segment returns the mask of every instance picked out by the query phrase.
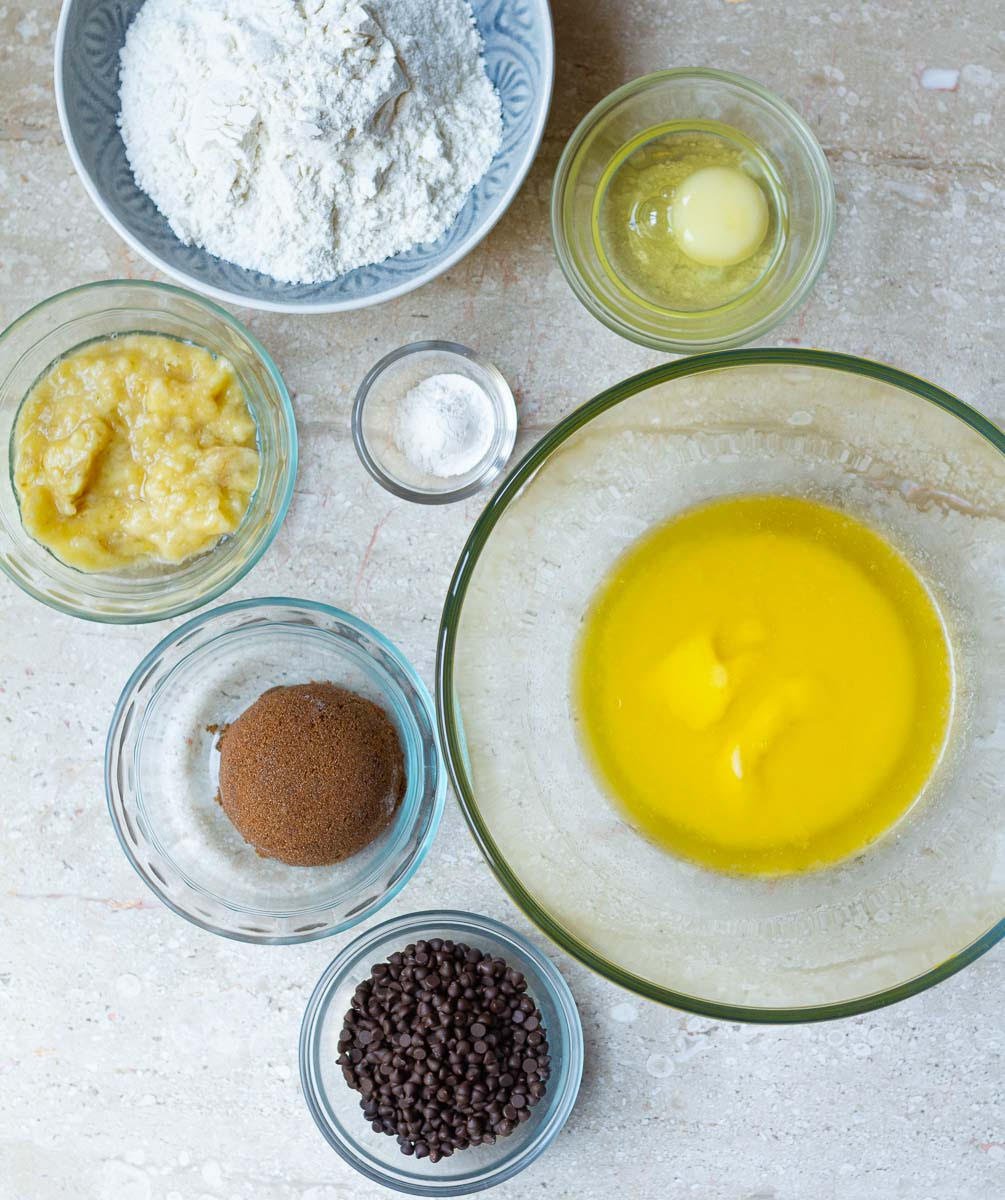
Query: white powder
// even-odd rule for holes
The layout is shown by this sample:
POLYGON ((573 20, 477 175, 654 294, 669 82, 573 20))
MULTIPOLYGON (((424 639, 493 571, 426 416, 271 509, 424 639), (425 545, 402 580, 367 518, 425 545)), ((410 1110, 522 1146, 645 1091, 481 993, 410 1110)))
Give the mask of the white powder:
POLYGON ((394 436, 398 449, 410 463, 425 474, 445 478, 467 474, 483 460, 491 447, 494 434, 494 412, 491 401, 480 386, 472 380, 460 374, 446 373, 429 377, 412 388, 400 401, 395 422, 394 436))
POLYGON ((222 258, 288 282, 319 282, 438 238, 452 225, 472 188, 488 168, 501 143, 501 104, 486 74, 469 0, 235 0, 147 0, 130 26, 121 54, 120 129, 137 184, 150 196, 183 242, 200 246, 222 258))

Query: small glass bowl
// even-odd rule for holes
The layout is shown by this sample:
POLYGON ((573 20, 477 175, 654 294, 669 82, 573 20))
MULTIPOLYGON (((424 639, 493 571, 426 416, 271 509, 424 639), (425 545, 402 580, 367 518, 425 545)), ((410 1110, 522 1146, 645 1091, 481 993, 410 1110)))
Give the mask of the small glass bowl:
POLYGON ((106 623, 142 623, 178 616, 212 600, 233 586, 259 561, 281 525, 292 496, 297 467, 298 447, 294 414, 285 384, 264 347, 238 322, 218 305, 171 285, 145 281, 113 280, 80 286, 47 299, 17 319, 0 336, 0 442, 7 446, 8 468, 0 479, 0 568, 28 594, 63 613, 106 623), (120 573, 87 573, 66 565, 28 535, 22 525, 13 478, 13 430, 22 401, 40 375, 57 359, 90 340, 132 332, 154 333, 193 342, 227 358, 234 367, 257 426, 261 461, 259 483, 240 527, 211 550, 181 564, 120 573))
POLYGON ((439 754, 431 696, 416 673, 392 643, 361 621, 326 605, 302 600, 271 598, 232 603, 198 616, 169 634, 137 667, 123 691, 113 717, 106 746, 105 779, 109 811, 122 848, 141 878, 170 909, 203 929, 241 942, 287 944, 314 940, 348 929, 372 915, 403 888, 418 868, 433 839, 444 807, 446 777, 439 754), (328 680, 369 697, 383 708, 397 728, 405 758, 407 788, 394 822, 374 842, 341 864, 316 868, 294 867, 263 858, 240 836, 216 800, 219 767, 214 727, 231 722, 271 686, 328 680))
POLYGON ((535 1161, 554 1140, 573 1109, 582 1077, 584 1050, 581 1022, 571 991, 557 968, 523 936, 491 918, 460 911, 426 911, 390 920, 362 934, 338 955, 320 979, 307 1006, 300 1035, 300 1067, 302 1087, 312 1115, 327 1142, 350 1165, 373 1182, 411 1195, 446 1197, 471 1194, 507 1181, 535 1161), (402 1154, 394 1137, 372 1131, 360 1109, 358 1094, 347 1086, 338 1063, 337 1041, 356 986, 369 976, 370 967, 412 942, 435 937, 461 942, 503 958, 527 977, 528 992, 541 1010, 551 1058, 551 1073, 546 1094, 527 1122, 493 1145, 467 1149, 435 1164, 402 1154))
POLYGON ((426 504, 450 503, 473 495, 493 482, 506 466, 515 445, 518 421, 514 396, 504 377, 493 364, 459 343, 430 340, 408 344, 385 356, 368 372, 357 392, 352 417, 353 440, 360 459, 369 474, 391 493, 406 500, 426 504), (417 471, 399 451, 393 437, 395 407, 409 390, 428 377, 443 373, 461 374, 478 384, 490 399, 495 419, 492 442, 480 462, 468 473, 443 479, 417 471))
POLYGON ((583 119, 565 147, 555 176, 551 208, 552 231, 559 263, 576 296, 594 316, 623 337, 658 350, 684 354, 738 346, 762 336, 804 301, 826 261, 834 227, 834 186, 825 155, 809 127, 792 108, 754 81, 738 75, 707 69, 682 68, 658 72, 633 80, 606 97, 583 119), (608 166, 623 147, 649 129, 677 120, 714 121, 736 129, 763 149, 774 165, 786 202, 786 237, 773 264, 751 289, 722 306, 692 311, 668 309, 644 300, 605 271, 593 234, 594 204, 608 166))

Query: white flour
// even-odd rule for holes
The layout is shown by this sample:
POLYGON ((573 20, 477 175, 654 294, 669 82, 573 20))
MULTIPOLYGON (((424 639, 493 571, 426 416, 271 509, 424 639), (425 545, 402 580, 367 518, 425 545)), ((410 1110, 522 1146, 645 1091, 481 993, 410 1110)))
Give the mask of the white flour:
POLYGON ((239 0, 147 0, 128 30, 121 54, 120 128, 136 181, 164 214, 177 236, 222 258, 288 282, 320 282, 436 238, 448 229, 501 145, 500 101, 485 73, 480 42, 468 0, 239 0))

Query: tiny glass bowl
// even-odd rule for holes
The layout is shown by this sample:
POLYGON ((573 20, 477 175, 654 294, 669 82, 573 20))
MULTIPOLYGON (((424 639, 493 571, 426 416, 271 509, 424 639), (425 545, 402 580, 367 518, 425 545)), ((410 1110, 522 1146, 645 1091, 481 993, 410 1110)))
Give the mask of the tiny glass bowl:
POLYGON ((358 389, 352 415, 353 440, 360 459, 369 474, 389 492, 408 501, 426 504, 448 503, 469 497, 491 484, 505 468, 515 445, 518 421, 514 396, 504 377, 493 364, 459 343, 430 340, 405 345, 384 357, 369 371, 358 389), (425 379, 444 373, 462 375, 479 385, 491 403, 493 418, 492 439, 485 454, 469 472, 447 477, 431 476, 414 467, 398 447, 395 438, 396 407, 410 390, 425 379))
POLYGON ((0 336, 0 441, 7 446, 8 470, 0 474, 0 568, 28 594, 63 613, 106 623, 142 623, 178 616, 213 600, 238 582, 262 557, 283 522, 292 495, 297 469, 298 446, 295 419, 286 386, 264 347, 238 322, 218 305, 173 286, 148 281, 114 280, 84 285, 51 297, 18 318, 0 336), (259 481, 239 528, 205 552, 176 565, 156 564, 127 571, 88 573, 67 565, 29 535, 23 527, 13 478, 14 430, 21 403, 40 376, 58 359, 90 341, 135 332, 156 334, 191 342, 230 360, 256 424, 260 467, 259 481))
POLYGON ((360 935, 336 957, 316 985, 306 1010, 300 1036, 300 1069, 302 1086, 309 1109, 322 1134, 339 1156, 372 1182, 412 1195, 445 1197, 467 1195, 508 1181, 538 1158, 556 1137, 573 1108, 582 1078, 584 1047, 580 1018, 569 987, 554 964, 519 933, 490 918, 461 911, 425 911, 390 920, 360 935), (373 1131, 360 1108, 360 1094, 348 1087, 338 1063, 337 1041, 357 985, 369 977, 371 967, 411 943, 436 937, 462 943, 504 959, 527 978, 528 992, 541 1011, 552 1064, 546 1093, 527 1121, 493 1144, 462 1150, 436 1163, 402 1154, 394 1137, 373 1131))
POLYGON ((234 940, 265 944, 288 944, 315 940, 347 929, 372 915, 403 888, 418 868, 435 834, 445 801, 446 779, 439 753, 431 696, 418 676, 394 645, 362 621, 329 606, 304 600, 269 598, 233 603, 202 614, 175 630, 144 658, 124 688, 113 717, 106 746, 105 779, 109 811, 122 848, 138 874, 164 904, 199 927, 234 940), (298 868, 260 857, 236 830, 217 801, 219 763, 217 728, 235 719, 270 687, 326 680, 370 698, 386 712, 398 732, 406 767, 407 789, 392 823, 368 846, 339 864, 298 868))
POLYGON ((825 154, 808 126, 792 108, 752 79, 716 70, 683 68, 654 73, 631 81, 606 97, 583 119, 565 147, 554 180, 551 208, 552 233, 560 266, 576 296, 592 314, 621 336, 660 351, 685 354, 738 346, 762 336, 804 301, 826 261, 834 226, 834 187, 825 154), (777 176, 785 211, 785 239, 768 269, 749 290, 718 306, 693 310, 668 308, 645 299, 606 269, 594 235, 594 209, 609 166, 629 143, 649 130, 677 121, 712 122, 732 128, 763 151, 777 176))

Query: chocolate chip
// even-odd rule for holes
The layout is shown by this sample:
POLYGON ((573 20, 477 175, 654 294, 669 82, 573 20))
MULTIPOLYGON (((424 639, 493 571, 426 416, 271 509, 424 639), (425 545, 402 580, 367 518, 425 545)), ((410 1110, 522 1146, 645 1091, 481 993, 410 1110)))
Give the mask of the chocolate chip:
POLYGON ((503 961, 464 944, 434 938, 412 944, 371 968, 370 977, 356 988, 337 1043, 338 1062, 349 1087, 361 1093, 360 1107, 374 1131, 395 1136, 402 1153, 436 1162, 470 1146, 492 1145, 499 1136, 509 1136, 545 1093, 550 1061, 540 1013, 527 993, 526 978, 503 961))

